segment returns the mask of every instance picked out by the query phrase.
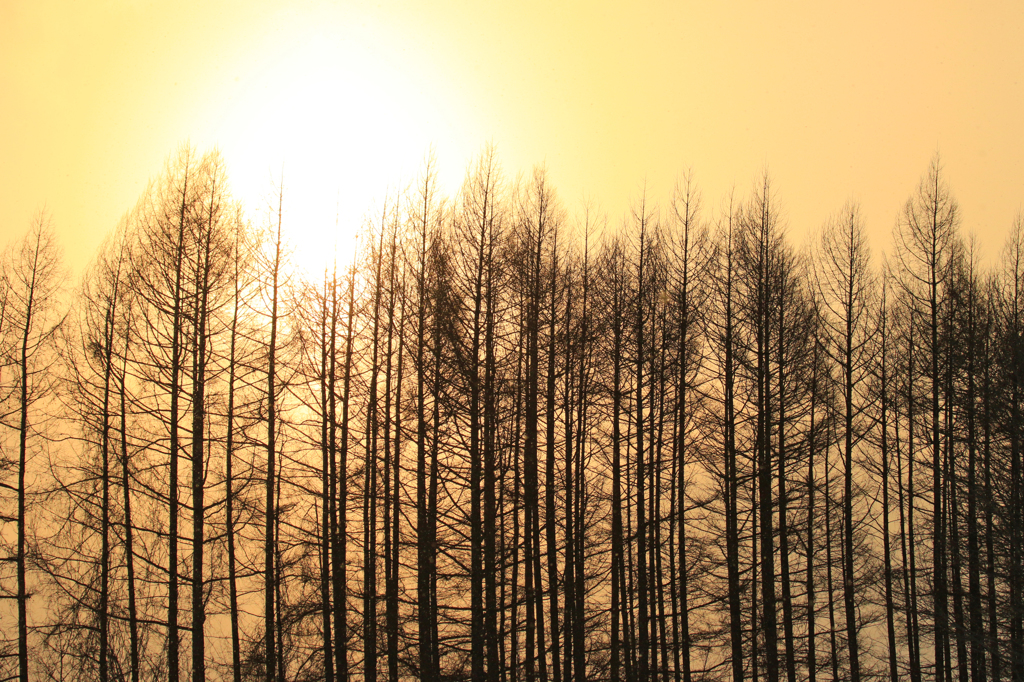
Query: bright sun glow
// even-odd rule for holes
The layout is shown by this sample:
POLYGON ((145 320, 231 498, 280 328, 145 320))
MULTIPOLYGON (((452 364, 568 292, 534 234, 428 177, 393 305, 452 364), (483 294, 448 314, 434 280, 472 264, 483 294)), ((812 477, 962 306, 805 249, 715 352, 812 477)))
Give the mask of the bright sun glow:
POLYGON ((235 191, 252 210, 252 220, 265 221, 272 202, 276 211, 276 185, 284 174, 284 229, 293 247, 295 263, 311 277, 320 274, 336 253, 339 262, 351 259, 358 231, 372 205, 399 190, 394 183, 414 178, 432 141, 425 132, 438 110, 417 81, 383 56, 382 51, 358 42, 327 38, 327 32, 296 35, 279 49, 255 56, 252 65, 241 65, 237 91, 223 111, 218 135, 235 191))

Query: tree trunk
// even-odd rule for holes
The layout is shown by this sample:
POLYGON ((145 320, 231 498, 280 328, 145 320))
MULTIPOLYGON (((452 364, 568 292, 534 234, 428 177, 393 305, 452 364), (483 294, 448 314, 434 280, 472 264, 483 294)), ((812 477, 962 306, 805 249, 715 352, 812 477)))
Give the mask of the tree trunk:
POLYGON ((281 230, 283 195, 283 187, 279 192, 278 219, 271 274, 271 289, 270 336, 268 350, 267 381, 267 411, 266 415, 267 431, 266 451, 267 455, 265 511, 264 582, 265 677, 268 682, 275 682, 277 678, 277 644, 275 610, 276 595, 278 590, 277 580, 278 572, 276 562, 277 547, 275 531, 277 524, 275 484, 276 480, 276 433, 277 425, 276 402, 277 387, 276 378, 276 362, 279 286, 279 273, 281 257, 281 230))

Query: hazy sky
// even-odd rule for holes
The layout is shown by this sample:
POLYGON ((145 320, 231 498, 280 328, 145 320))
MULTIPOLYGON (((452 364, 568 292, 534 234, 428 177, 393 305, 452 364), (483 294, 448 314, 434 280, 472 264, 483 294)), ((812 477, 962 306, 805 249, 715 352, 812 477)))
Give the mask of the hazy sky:
POLYGON ((328 2, 99 0, 54 2, 0 0, 0 242, 21 234, 42 206, 49 210, 73 265, 79 268, 181 142, 189 139, 201 150, 217 145, 225 155, 234 192, 255 209, 283 167, 289 220, 307 250, 339 216, 345 226, 358 221, 371 202, 414 176, 430 143, 435 146, 445 184, 455 190, 471 157, 492 139, 510 176, 545 162, 563 202, 572 212, 589 195, 616 225, 646 183, 650 195, 664 206, 681 171, 692 167, 710 212, 733 187, 744 198, 761 168, 769 167, 795 243, 801 243, 850 197, 860 201, 876 252, 887 248, 894 219, 938 151, 961 209, 966 230, 978 233, 985 256, 995 256, 1024 198, 1024 46, 1024 2, 883 2, 577 2, 328 2))

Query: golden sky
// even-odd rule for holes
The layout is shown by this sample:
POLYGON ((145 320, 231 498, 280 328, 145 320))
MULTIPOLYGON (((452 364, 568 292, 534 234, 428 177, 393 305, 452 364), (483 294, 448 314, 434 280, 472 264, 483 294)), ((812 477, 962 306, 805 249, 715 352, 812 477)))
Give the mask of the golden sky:
POLYGON ((795 244, 800 244, 849 198, 859 200, 876 252, 887 248, 895 217, 938 151, 962 211, 965 230, 978 233, 986 257, 998 255, 1008 227, 1024 201, 1024 2, 872 2, 625 2, 281 1, 0 0, 0 242, 21 234, 42 206, 49 209, 72 265, 78 270, 179 144, 189 139, 202 150, 217 144, 226 157, 233 189, 255 210, 283 168, 289 219, 308 247, 336 222, 356 224, 371 204, 414 176, 429 145, 434 144, 447 188, 455 190, 471 157, 492 140, 510 176, 543 162, 570 212, 589 196, 616 226, 643 186, 663 206, 679 173, 692 167, 710 210, 733 188, 744 198, 762 167, 770 168, 795 244))

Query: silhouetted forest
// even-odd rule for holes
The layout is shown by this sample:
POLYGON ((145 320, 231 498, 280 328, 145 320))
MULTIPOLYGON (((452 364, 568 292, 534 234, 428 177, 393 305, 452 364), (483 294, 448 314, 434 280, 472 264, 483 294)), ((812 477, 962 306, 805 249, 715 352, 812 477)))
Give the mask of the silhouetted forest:
POLYGON ((623 222, 610 226, 595 211, 567 212, 542 169, 519 179, 502 171, 494 148, 486 147, 450 197, 439 186, 432 157, 406 191, 390 198, 362 225, 356 252, 313 276, 289 264, 288 186, 278 187, 270 211, 253 215, 232 199, 222 158, 185 146, 110 234, 79 282, 69 282, 45 215, 3 256, 0 290, 0 679, 131 681, 362 680, 793 682, 1024 680, 1024 218, 1017 218, 996 268, 981 268, 976 245, 960 231, 960 211, 936 158, 896 219, 888 258, 871 257, 857 204, 840 206, 805 249, 789 242, 767 171, 746 195, 703 201, 694 176, 683 176, 671 197, 638 196, 623 222))

